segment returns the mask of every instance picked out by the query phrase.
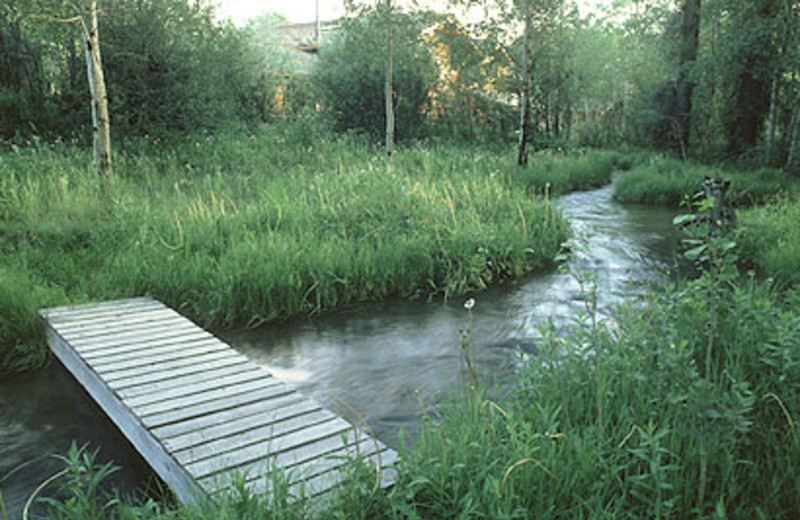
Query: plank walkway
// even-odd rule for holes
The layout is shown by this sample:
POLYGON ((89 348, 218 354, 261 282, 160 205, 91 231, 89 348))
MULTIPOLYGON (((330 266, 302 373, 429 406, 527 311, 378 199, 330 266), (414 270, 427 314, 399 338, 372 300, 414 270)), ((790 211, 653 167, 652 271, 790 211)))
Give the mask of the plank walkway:
POLYGON ((300 393, 164 304, 148 297, 42 310, 49 347, 183 503, 193 503, 205 494, 214 497, 227 490, 233 476, 243 475, 248 486, 255 491, 268 491, 270 481, 266 476, 273 467, 286 470, 293 494, 297 495, 302 484, 308 497, 321 494, 334 487, 347 457, 364 457, 381 473, 381 485, 391 485, 397 453, 300 393))

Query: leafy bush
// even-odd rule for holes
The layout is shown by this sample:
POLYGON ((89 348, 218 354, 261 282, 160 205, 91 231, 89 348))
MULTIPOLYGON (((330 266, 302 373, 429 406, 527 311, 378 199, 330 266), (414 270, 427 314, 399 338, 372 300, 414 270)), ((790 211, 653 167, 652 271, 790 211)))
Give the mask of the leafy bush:
POLYGON ((385 130, 385 81, 387 62, 387 24, 391 22, 394 40, 394 103, 396 123, 396 139, 401 140, 421 136, 424 129, 424 108, 428 99, 428 92, 436 76, 436 70, 429 50, 422 44, 420 35, 424 26, 422 18, 397 11, 393 11, 390 22, 384 9, 364 9, 360 16, 344 19, 339 34, 321 48, 318 62, 312 71, 312 79, 326 112, 337 130, 357 130, 380 136, 385 130))

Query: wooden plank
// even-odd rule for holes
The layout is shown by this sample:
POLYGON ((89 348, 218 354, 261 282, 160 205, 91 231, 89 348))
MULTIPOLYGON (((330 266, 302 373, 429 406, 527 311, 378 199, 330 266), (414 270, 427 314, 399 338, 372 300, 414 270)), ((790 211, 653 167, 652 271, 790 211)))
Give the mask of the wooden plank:
POLYGON ((232 396, 196 405, 149 416, 142 418, 142 422, 149 428, 154 428, 168 424, 178 422, 224 410, 238 407, 244 404, 251 403, 278 396, 292 393, 296 391, 283 384, 279 384, 260 390, 232 396))
MULTIPOLYGON (((332 460, 334 467, 329 471, 318 473, 316 469, 312 469, 313 474, 295 482, 290 488, 290 493, 295 494, 302 487, 306 496, 311 498, 319 496, 332 490, 342 479, 341 470, 346 466, 346 460, 332 460)), ((381 488, 385 488, 393 484, 396 477, 396 470, 378 464, 379 458, 385 458, 393 464, 399 459, 395 451, 387 449, 379 453, 364 455, 365 460, 374 465, 377 471, 381 471, 379 483, 381 488)), ((324 466, 315 459, 312 463, 312 468, 324 466)), ((250 485, 251 492, 258 493, 258 486, 250 485)), ((329 456, 325 456, 322 461, 328 460, 329 456)))
POLYGON ((159 475, 170 487, 182 502, 192 504, 200 498, 202 491, 192 477, 166 451, 141 425, 137 417, 115 397, 99 376, 88 367, 75 353, 70 346, 47 324, 46 333, 48 344, 56 356, 73 375, 142 455, 159 475))
POLYGON ((224 381, 228 378, 254 371, 263 371, 252 364, 253 363, 245 362, 230 366, 225 366, 215 369, 210 369, 200 373, 177 377, 164 381, 160 381, 121 389, 116 392, 118 396, 125 400, 143 398, 144 402, 148 402, 154 397, 173 390, 179 389, 185 385, 210 383, 211 385, 216 381, 224 381))
POLYGON ((267 457, 283 457, 283 462, 278 464, 278 467, 286 467, 294 463, 312 458, 323 448, 322 454, 327 453, 343 445, 342 435, 354 433, 352 425, 333 415, 330 420, 274 439, 267 443, 248 446, 210 458, 183 465, 191 475, 200 480, 222 471, 229 471, 237 468, 243 471, 253 465, 257 467, 264 464, 267 457))
POLYGON ((302 415, 242 431, 181 450, 173 450, 172 452, 178 462, 188 464, 215 457, 254 445, 267 446, 276 438, 310 428, 337 419, 332 414, 321 409, 302 415))
POLYGON ((126 359, 118 360, 120 359, 112 360, 105 359, 91 362, 92 367, 97 371, 102 373, 113 372, 141 367, 146 367, 150 365, 159 364, 204 354, 221 351, 231 352, 231 348, 219 341, 210 341, 205 343, 183 345, 183 348, 176 349, 165 352, 143 352, 140 357, 132 356, 126 359))
MULTIPOLYGON (((199 327, 194 326, 190 321, 183 324, 162 327, 155 327, 145 332, 139 331, 119 334, 113 337, 106 337, 75 341, 71 343, 77 350, 83 354, 114 346, 139 343, 148 341, 166 339, 188 334, 199 334, 199 327)), ((210 337, 210 333, 203 331, 210 337)))
POLYGON ((221 345, 230 348, 215 337, 200 337, 202 338, 185 341, 183 340, 164 344, 156 343, 150 343, 143 346, 138 345, 119 351, 103 351, 93 354, 86 355, 82 357, 93 366, 99 366, 102 364, 122 362, 137 358, 141 356, 150 356, 164 354, 171 352, 210 345, 221 345))
POLYGON ((296 392, 285 394, 269 397, 255 402, 246 404, 232 409, 228 409, 193 418, 180 422, 152 428, 151 432, 165 443, 171 439, 176 439, 181 436, 196 433, 201 433, 205 428, 209 428, 256 414, 271 412, 286 407, 293 407, 308 399, 296 392))
POLYGON ((164 339, 158 339, 141 342, 123 344, 100 349, 95 349, 85 352, 76 349, 85 360, 93 360, 108 356, 138 351, 151 348, 155 348, 172 345, 178 345, 191 342, 200 341, 207 341, 218 340, 217 338, 201 329, 196 329, 198 331, 180 336, 172 337, 164 339))
POLYGON ((112 323, 91 329, 77 328, 70 330, 66 330, 58 329, 61 336, 71 343, 88 344, 86 343, 106 340, 110 337, 155 331, 189 325, 189 326, 197 328, 193 323, 178 315, 168 317, 163 317, 157 320, 132 323, 112 323))
MULTIPOLYGON (((292 401, 285 406, 263 410, 247 415, 232 418, 222 421, 217 421, 201 428, 197 427, 186 431, 180 435, 175 435, 169 438, 162 438, 162 442, 173 453, 189 449, 204 444, 229 437, 238 433, 284 421, 289 421, 301 416, 320 411, 330 414, 330 412, 325 411, 316 403, 308 399, 292 401)), ((290 397, 299 398, 295 395, 290 397)))
POLYGON ((113 382, 109 382, 109 386, 116 391, 120 391, 143 385, 159 382, 168 382, 180 377, 201 374, 207 370, 214 370, 219 368, 245 364, 249 366, 250 362, 242 356, 233 356, 228 358, 216 359, 201 363, 197 363, 167 372, 151 372, 143 375, 139 375, 121 379, 113 382))
MULTIPOLYGON (((270 470, 283 471, 290 488, 295 493, 295 497, 299 497, 300 484, 307 480, 333 470, 342 469, 346 463, 345 457, 352 457, 359 454, 370 462, 376 465, 379 455, 383 458, 383 451, 388 449, 378 443, 378 448, 371 438, 363 437, 358 441, 341 447, 321 457, 312 459, 287 467, 265 466, 269 468, 262 473, 248 473, 245 477, 245 483, 252 493, 268 493, 272 491, 270 475, 270 470)), ((223 479, 232 477, 236 472, 232 471, 223 474, 216 481, 212 479, 206 482, 206 489, 210 491, 213 496, 221 496, 227 492, 223 479)))
POLYGON ((128 406, 133 408, 187 396, 200 394, 228 386, 232 384, 264 379, 273 377, 270 373, 253 365, 247 367, 247 371, 228 374, 196 382, 188 379, 181 385, 128 398, 123 395, 120 395, 128 406))
MULTIPOLYGON (((340 479, 339 470, 351 456, 393 459, 398 454, 373 439, 359 434, 353 426, 300 394, 211 335, 162 304, 146 297, 137 299, 44 310, 40 315, 53 321, 47 326, 48 342, 58 356, 184 503, 196 502, 203 490, 218 492, 217 483, 227 480, 234 471, 249 474, 247 485, 258 485, 260 475, 273 466, 291 472, 291 486, 306 486, 312 494, 325 492, 340 479)), ((385 481, 390 473, 381 469, 381 478, 385 481)))
POLYGON ((145 310, 152 310, 162 308, 167 308, 164 304, 149 298, 121 300, 72 306, 59 307, 55 308, 45 309, 40 312, 51 324, 56 327, 67 322, 83 319, 90 316, 111 315, 121 315, 138 312, 145 310))
POLYGON ((153 415, 162 414, 175 410, 185 411, 195 407, 222 399, 258 391, 278 385, 284 385, 272 376, 247 381, 239 381, 228 386, 198 394, 175 398, 150 404, 133 407, 134 411, 141 417, 145 419, 153 415))
POLYGON ((116 370, 110 369, 99 371, 104 379, 110 383, 123 380, 150 374, 161 375, 165 377, 171 377, 171 373, 175 370, 183 368, 191 367, 196 363, 202 363, 206 361, 215 361, 224 358, 247 359, 232 350, 225 350, 196 356, 192 360, 180 359, 164 363, 147 365, 146 367, 136 367, 132 369, 116 370))
POLYGON ((96 316, 91 316, 84 319, 67 322, 57 325, 58 331, 63 334, 79 331, 88 331, 108 328, 112 326, 122 325, 127 326, 140 323, 154 322, 163 318, 171 318, 176 316, 187 319, 174 311, 166 307, 161 307, 150 310, 113 316, 102 315, 96 316))

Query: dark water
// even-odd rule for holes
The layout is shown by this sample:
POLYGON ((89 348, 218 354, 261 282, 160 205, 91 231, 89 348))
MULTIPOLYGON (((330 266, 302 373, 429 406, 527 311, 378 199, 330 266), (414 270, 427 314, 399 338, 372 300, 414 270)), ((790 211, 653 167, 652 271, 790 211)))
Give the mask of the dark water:
MULTIPOLYGON (((382 440, 394 446, 401 427, 414 434, 423 411, 452 392, 461 375, 461 334, 470 331, 481 374, 501 384, 511 380, 520 352, 534 353, 540 325, 551 318, 558 323, 568 323, 583 305, 579 283, 569 274, 550 272, 493 288, 474 296, 476 303, 471 313, 463 309, 464 298, 443 302, 414 302, 398 301, 360 306, 324 316, 246 331, 227 331, 221 337, 275 374, 332 409, 351 407, 359 412, 382 440)), ((25 501, 38 484, 63 467, 51 454, 65 454, 72 441, 100 449, 99 459, 122 466, 111 482, 129 492, 153 482, 153 476, 145 463, 60 365, 56 361, 47 369, 38 373, 4 377, 0 382, 0 486, 11 518, 19 518, 25 501), (10 477, 4 478, 13 468, 30 461, 34 461, 10 477)), ((584 246, 571 265, 595 273, 601 313, 607 314, 622 297, 640 294, 663 279, 678 242, 668 211, 657 208, 623 206, 611 201, 612 187, 567 195, 558 201, 584 246)))
MULTIPOLYGON (((480 372, 492 384, 502 386, 510 380, 521 353, 535 353, 540 326, 550 318, 559 325, 569 323, 584 306, 580 284, 570 273, 549 272, 497 287, 474 296, 476 306, 468 313, 464 307, 465 298, 443 302, 416 302, 398 301, 359 307, 312 319, 297 320, 281 326, 268 326, 253 330, 223 333, 225 340, 281 378, 330 408, 349 406, 359 411, 381 440, 395 446, 398 432, 404 427, 412 436, 425 409, 450 394, 461 379, 461 334, 470 332, 480 372)), ((601 315, 608 314, 623 297, 642 294, 664 279, 678 242, 668 209, 624 206, 611 200, 612 186, 568 195, 558 202, 571 221, 579 243, 572 268, 593 272, 598 289, 598 307, 601 315)))

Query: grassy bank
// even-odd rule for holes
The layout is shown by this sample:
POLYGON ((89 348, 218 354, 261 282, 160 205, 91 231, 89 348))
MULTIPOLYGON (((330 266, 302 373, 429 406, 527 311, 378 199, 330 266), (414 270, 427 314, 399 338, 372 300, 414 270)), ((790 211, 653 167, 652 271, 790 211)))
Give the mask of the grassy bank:
POLYGON ((589 313, 570 332, 545 328, 539 356, 526 361, 514 392, 501 402, 491 402, 482 391, 468 390, 442 411, 440 420, 426 422, 418 441, 400 464, 397 484, 387 493, 373 491, 373 475, 353 464, 346 470, 344 487, 321 508, 304 499, 288 506, 285 487, 278 485, 274 494, 255 496, 242 492, 198 509, 174 508, 157 502, 137 503, 108 502, 84 484, 67 480, 68 500, 58 501, 51 513, 60 518, 238 518, 360 518, 364 519, 515 518, 715 518, 794 519, 800 515, 800 481, 795 462, 800 459, 800 435, 796 424, 800 402, 800 299, 796 294, 780 295, 769 285, 748 280, 719 284, 707 277, 670 289, 644 304, 621 308, 617 326, 594 325, 589 313))
POLYGON ((677 207, 687 198, 700 191, 702 182, 706 176, 715 176, 719 174, 731 181, 730 194, 735 205, 742 206, 750 206, 763 203, 780 194, 794 196, 800 194, 800 179, 777 169, 764 168, 753 171, 742 171, 733 169, 653 156, 648 160, 643 160, 620 178, 615 187, 615 197, 622 202, 663 205, 677 207))
POLYGON ((777 284, 781 286, 792 285, 800 288, 800 201, 784 199, 771 202, 763 206, 746 210, 739 214, 740 225, 737 234, 737 240, 741 246, 742 256, 748 266, 755 268, 761 275, 775 278, 777 284))
POLYGON ((549 266, 570 229, 547 198, 531 196, 606 183, 620 156, 597 152, 574 157, 538 156, 526 172, 513 165, 513 155, 454 146, 411 146, 399 151, 389 170, 377 150, 352 137, 335 137, 313 126, 264 127, 254 134, 233 134, 167 143, 141 140, 123 145, 117 155, 115 185, 103 193, 91 172, 89 152, 70 144, 16 146, 0 155, 0 299, 0 358, 4 369, 35 365, 43 358, 34 311, 43 306, 144 295, 154 296, 207 327, 253 324, 300 314, 314 314, 352 303, 394 297, 447 296, 480 289, 499 280, 549 266))

